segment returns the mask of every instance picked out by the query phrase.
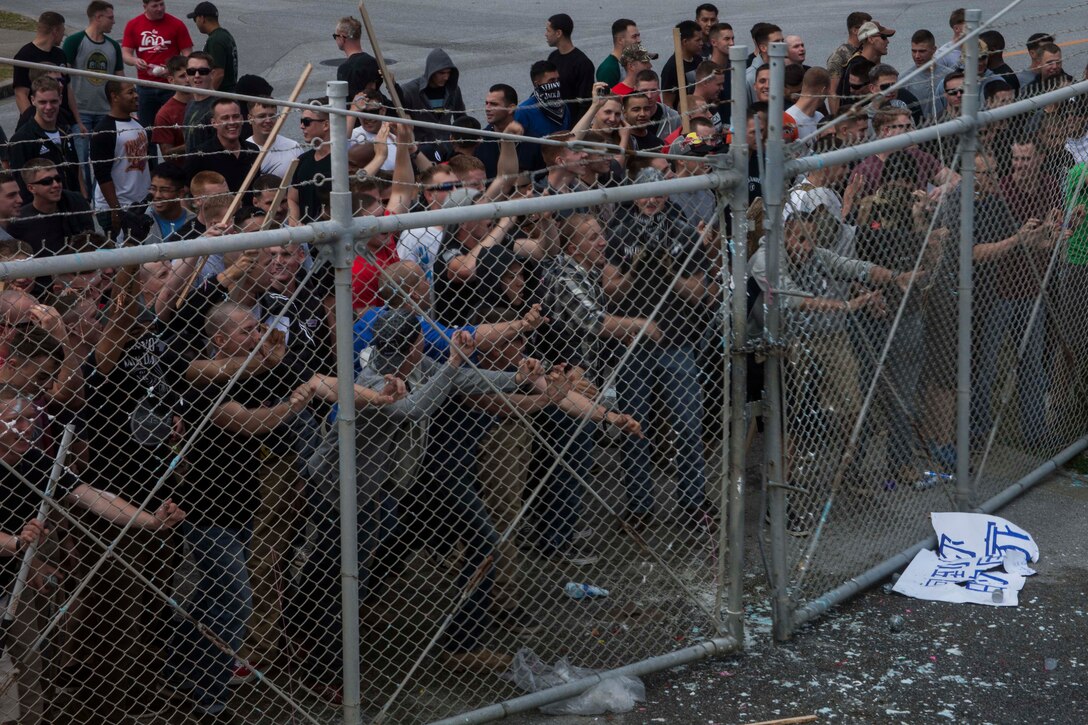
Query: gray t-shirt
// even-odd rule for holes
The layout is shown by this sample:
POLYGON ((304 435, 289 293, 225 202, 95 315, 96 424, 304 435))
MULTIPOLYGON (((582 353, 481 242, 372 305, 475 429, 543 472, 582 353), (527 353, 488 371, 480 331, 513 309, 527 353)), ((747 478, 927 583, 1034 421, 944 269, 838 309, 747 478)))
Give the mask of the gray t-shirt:
MULTIPOLYGON (((95 42, 88 37, 84 30, 67 37, 62 46, 71 67, 84 70, 113 74, 122 68, 122 55, 118 42, 105 35, 102 42, 95 42)), ((72 76, 71 80, 80 112, 84 114, 108 115, 110 108, 105 92, 105 80, 80 76, 72 76)))

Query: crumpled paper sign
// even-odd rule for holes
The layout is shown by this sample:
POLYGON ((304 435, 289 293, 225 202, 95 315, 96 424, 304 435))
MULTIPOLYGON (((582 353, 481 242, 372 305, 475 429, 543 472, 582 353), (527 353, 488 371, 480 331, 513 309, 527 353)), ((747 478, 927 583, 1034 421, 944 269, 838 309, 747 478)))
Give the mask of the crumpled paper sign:
POLYGON ((923 550, 919 552, 894 585, 893 590, 907 596, 925 600, 981 604, 991 606, 1018 606, 1018 594, 1027 577, 1035 573, 1027 564, 1039 559, 1039 548, 1030 534, 1005 519, 993 515, 950 512, 931 513, 931 520, 938 538, 938 551, 923 550))

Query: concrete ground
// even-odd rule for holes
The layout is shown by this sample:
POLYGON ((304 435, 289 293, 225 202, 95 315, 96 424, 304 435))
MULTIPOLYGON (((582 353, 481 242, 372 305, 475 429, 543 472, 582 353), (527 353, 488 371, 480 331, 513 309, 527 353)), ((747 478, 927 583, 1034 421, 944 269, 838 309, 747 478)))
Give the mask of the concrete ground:
POLYGON ((767 597, 761 583, 753 586, 747 611, 747 650, 741 655, 702 662, 644 678, 649 700, 632 712, 608 717, 553 717, 529 713, 506 720, 513 725, 578 725, 607 722, 616 725, 649 725, 658 723, 724 725, 816 714, 820 723, 1088 723, 1088 696, 1085 692, 1084 628, 1088 623, 1088 547, 1083 536, 1083 512, 1088 500, 1088 478, 1063 470, 998 513, 1032 533, 1042 550, 1036 576, 1029 578, 1015 609, 918 601, 877 588, 829 612, 782 645, 771 643, 769 609, 759 602, 767 597), (893 631, 888 622, 895 615, 905 620, 901 631, 893 631))

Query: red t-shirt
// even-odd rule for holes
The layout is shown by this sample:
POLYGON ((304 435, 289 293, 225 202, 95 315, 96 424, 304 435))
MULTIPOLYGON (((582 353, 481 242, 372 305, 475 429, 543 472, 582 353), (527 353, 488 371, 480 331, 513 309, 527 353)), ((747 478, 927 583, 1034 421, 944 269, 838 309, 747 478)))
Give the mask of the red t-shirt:
POLYGON ((611 94, 618 96, 625 96, 634 93, 636 90, 622 81, 611 88, 611 94))
MULTIPOLYGON (((136 57, 142 59, 151 65, 165 65, 170 58, 180 54, 182 50, 190 49, 194 46, 184 22, 167 13, 160 21, 150 21, 145 14, 141 13, 127 23, 124 30, 122 47, 134 49, 136 57)), ((138 70, 138 78, 146 80, 165 80, 161 77, 157 77, 144 70, 138 70)))
POLYGON ((174 97, 170 97, 160 109, 155 117, 151 140, 155 143, 167 147, 176 147, 185 143, 182 128, 184 124, 184 116, 186 108, 186 104, 179 101, 174 97))
POLYGON ((396 242, 393 236, 389 235, 386 244, 374 254, 376 264, 372 264, 361 256, 355 258, 352 269, 353 309, 357 311, 370 307, 379 306, 383 304, 379 294, 380 270, 400 260, 396 250, 396 242))

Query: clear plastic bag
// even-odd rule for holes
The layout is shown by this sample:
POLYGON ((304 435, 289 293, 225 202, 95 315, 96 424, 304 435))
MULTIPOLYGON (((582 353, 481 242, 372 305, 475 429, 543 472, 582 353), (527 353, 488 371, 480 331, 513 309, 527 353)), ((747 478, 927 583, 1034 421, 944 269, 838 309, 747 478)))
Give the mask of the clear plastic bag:
MULTIPOLYGON (((627 712, 633 710, 636 703, 646 699, 645 686, 638 677, 630 676, 608 677, 576 697, 545 705, 539 709, 546 714, 557 715, 596 715, 627 712)), ((516 654, 507 677, 523 690, 530 692, 545 690, 559 685, 593 676, 598 671, 574 666, 565 658, 559 659, 554 666, 545 664, 531 649, 522 648, 516 654)))

